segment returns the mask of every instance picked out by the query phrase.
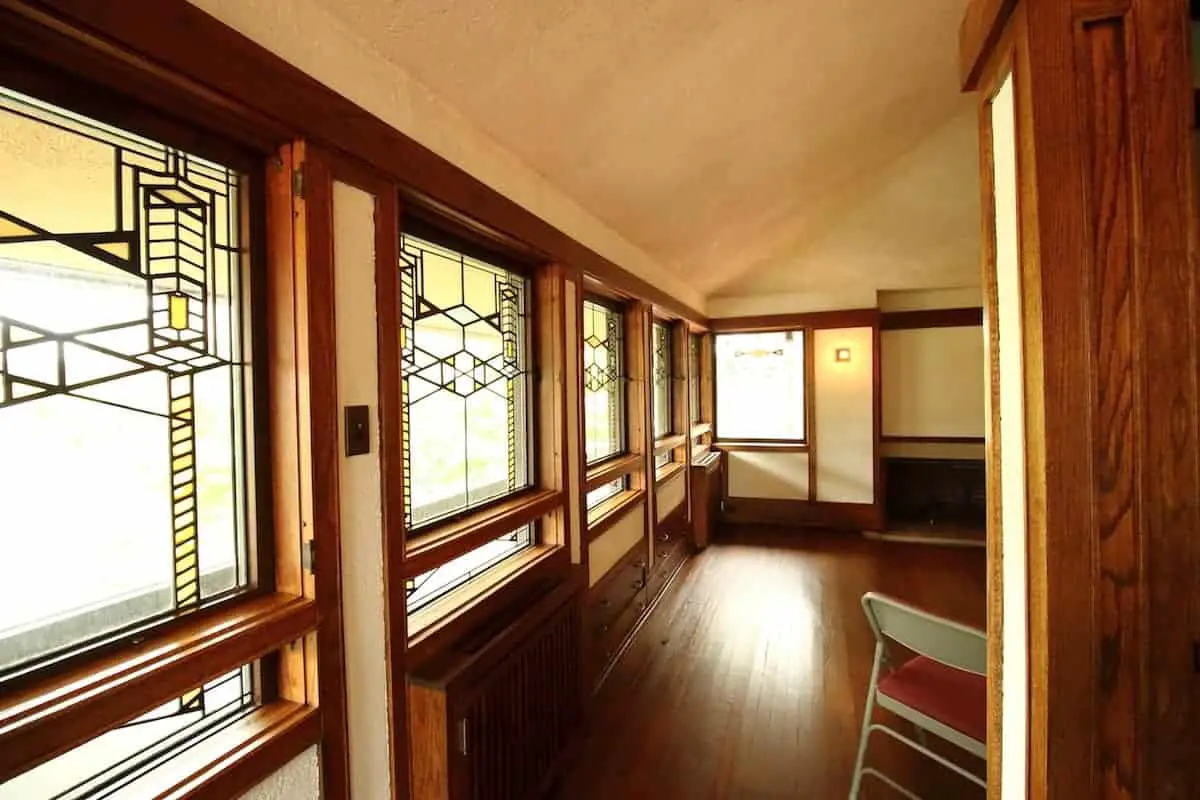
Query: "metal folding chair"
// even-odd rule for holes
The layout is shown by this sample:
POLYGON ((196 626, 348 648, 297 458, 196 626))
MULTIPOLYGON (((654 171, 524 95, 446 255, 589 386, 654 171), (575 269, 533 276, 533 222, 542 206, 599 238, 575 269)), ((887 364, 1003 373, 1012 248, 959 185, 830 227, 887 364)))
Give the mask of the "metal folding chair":
POLYGON ((986 783, 981 778, 926 747, 925 733, 931 733, 986 761, 986 635, 982 632, 873 592, 862 596, 863 607, 877 642, 850 796, 851 800, 858 800, 863 776, 870 775, 911 800, 922 799, 879 770, 864 765, 871 732, 882 732, 986 790, 986 783), (916 726, 917 740, 873 720, 876 704, 916 726), (897 666, 889 645, 895 642, 918 655, 897 666))

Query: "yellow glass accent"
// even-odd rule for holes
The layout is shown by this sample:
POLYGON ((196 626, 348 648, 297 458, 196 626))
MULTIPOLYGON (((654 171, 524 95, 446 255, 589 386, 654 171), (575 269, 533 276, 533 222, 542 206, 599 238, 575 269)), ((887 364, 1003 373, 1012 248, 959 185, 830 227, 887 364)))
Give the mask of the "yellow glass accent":
POLYGON ((174 495, 175 501, 180 501, 190 497, 194 494, 194 488, 191 484, 175 489, 174 495))
POLYGON ((174 294, 169 297, 169 323, 171 328, 181 331, 188 329, 188 299, 185 295, 179 294, 174 294))
POLYGON ((194 463, 193 457, 191 454, 173 459, 172 464, 172 472, 179 472, 192 467, 194 463))
POLYGON ((96 245, 97 249, 107 252, 123 260, 129 261, 130 255, 130 247, 128 242, 112 242, 108 243, 100 243, 96 245))
POLYGON ((13 221, 5 219, 0 219, 0 239, 21 237, 33 235, 34 231, 13 221))

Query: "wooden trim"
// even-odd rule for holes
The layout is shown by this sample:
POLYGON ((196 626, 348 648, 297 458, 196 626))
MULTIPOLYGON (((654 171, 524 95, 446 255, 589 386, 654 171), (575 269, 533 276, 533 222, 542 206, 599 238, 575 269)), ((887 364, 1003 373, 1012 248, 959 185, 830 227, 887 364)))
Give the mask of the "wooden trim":
POLYGON ((314 630, 318 624, 318 607, 311 600, 283 594, 273 594, 228 608, 227 612, 146 641, 100 661, 86 664, 47 682, 9 695, 0 702, 0 783, 69 750, 186 692, 216 675, 231 671, 314 630))
POLYGON ((348 723, 346 705, 344 642, 343 638, 339 466, 341 460, 336 360, 332 175, 330 160, 323 151, 305 144, 297 148, 296 166, 304 170, 303 197, 297 200, 298 224, 306 244, 306 281, 296 302, 305 304, 306 324, 302 329, 308 370, 307 420, 309 490, 305 495, 321 576, 315 580, 316 599, 321 612, 321 626, 317 640, 319 667, 318 693, 324 734, 322 767, 325 791, 334 798, 349 796, 348 723))
POLYGON ((664 483, 674 476, 687 469, 688 464, 684 462, 672 461, 657 469, 655 475, 655 482, 656 486, 664 483))
MULTIPOLYGON (((321 740, 320 714, 316 708, 289 702, 277 702, 263 707, 220 733, 218 737, 234 739, 237 743, 215 757, 210 757, 206 766, 191 770, 191 774, 157 796, 174 800, 224 800, 241 795, 281 768, 298 755, 321 740)), ((187 762, 185 753, 182 766, 191 767, 187 762)))
POLYGON ((409 673, 419 669, 429 659, 444 651, 460 638, 529 595, 543 593, 548 587, 569 581, 571 573, 570 554, 566 548, 542 546, 513 557, 513 563, 489 575, 485 573, 476 581, 469 582, 436 603, 414 614, 409 623, 410 637, 408 652, 409 673))
POLYGON ((916 436, 894 435, 884 435, 878 438, 883 444, 900 443, 941 444, 975 444, 982 445, 986 443, 986 437, 960 436, 916 436))
POLYGON ((871 327, 878 324, 880 312, 876 307, 844 310, 803 313, 716 318, 710 319, 710 328, 715 333, 750 332, 765 332, 802 329, 818 329, 871 327))
POLYGON ((685 434, 671 434, 655 440, 653 444, 652 453, 657 456, 663 452, 681 447, 688 442, 688 436, 685 434))
MULTIPOLYGON (((730 452, 792 452, 805 453, 810 452, 812 448, 809 442, 791 440, 763 441, 736 440, 731 441, 716 440, 712 445, 712 449, 730 452)), ((807 400, 811 405, 811 397, 807 400)))
POLYGON ((980 306, 959 308, 894 312, 886 312, 881 315, 880 327, 884 330, 899 330, 956 327, 977 327, 983 325, 983 310, 980 306))
MULTIPOLYGON (((90 0, 39 0, 36 7, 18 0, 3 0, 3 7, 24 18, 104 53, 108 58, 135 61, 138 71, 151 71, 165 86, 159 93, 180 103, 220 110, 223 119, 241 123, 240 127, 273 137, 276 142, 302 136, 340 150, 403 182, 410 200, 435 199, 430 203, 454 210, 522 242, 553 261, 571 264, 607 283, 701 324, 705 316, 572 238, 476 178, 184 0, 158 0, 132 16, 107 3, 90 0)), ((57 57, 61 51, 47 51, 41 58, 57 57)))
POLYGON ((1008 21, 1017 5, 1017 0, 973 0, 965 13, 959 29, 959 73, 960 85, 963 91, 977 91, 990 56, 999 41, 1008 21))
POLYGON ((608 499, 591 510, 588 514, 585 544, 589 543, 599 537, 626 515, 628 510, 646 499, 647 493, 645 489, 631 489, 608 499))
POLYGON ((635 453, 629 453, 612 457, 587 469, 584 487, 584 494, 600 486, 631 473, 641 470, 644 465, 644 457, 635 453))
POLYGON ((552 489, 534 489, 472 514, 463 519, 450 522, 409 542, 403 569, 405 578, 415 577, 552 512, 564 505, 563 491, 552 489))
POLYGON ((713 426, 711 422, 699 422, 691 425, 689 437, 693 439, 708 434, 712 432, 713 426))
POLYGON ((724 521, 736 524, 754 524, 828 528, 861 531, 882 529, 884 520, 882 508, 873 503, 841 503, 800 500, 730 497, 726 496, 721 517, 724 521))

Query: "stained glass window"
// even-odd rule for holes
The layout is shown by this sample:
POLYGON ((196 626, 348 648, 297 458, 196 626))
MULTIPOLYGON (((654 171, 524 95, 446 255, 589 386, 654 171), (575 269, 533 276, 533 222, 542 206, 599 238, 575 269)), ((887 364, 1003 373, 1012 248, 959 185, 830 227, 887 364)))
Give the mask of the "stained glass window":
POLYGON ((624 340, 623 317, 620 310, 594 300, 585 300, 583 304, 583 369, 585 416, 585 444, 587 463, 592 464, 624 452, 626 448, 626 378, 624 368, 624 340))
POLYGON ((627 475, 610 482, 599 486, 587 493, 586 498, 586 506, 589 510, 597 506, 629 488, 629 476, 627 475))
MULTIPOLYGON (((656 322, 653 326, 653 359, 652 370, 653 432, 656 439, 672 434, 672 405, 673 383, 671 351, 671 332, 668 325, 656 322)), ((670 450, 656 455, 655 462, 657 468, 671 462, 672 456, 670 450)))
POLYGON ((411 613, 426 606, 505 560, 530 547, 534 541, 533 525, 526 525, 427 572, 408 580, 406 587, 407 612, 411 613))
POLYGON ((798 331, 717 335, 715 339, 717 403, 716 408, 717 437, 724 440, 805 441, 805 373, 804 332, 798 331))
POLYGON ((140 623, 196 608, 201 602, 247 586, 247 452, 245 412, 249 401, 245 257, 241 221, 245 177, 223 165, 0 88, 0 554, 0 673, 140 623))
POLYGON ((159 796, 160 783, 149 776, 153 770, 187 751, 203 748, 225 729, 244 717, 255 708, 252 667, 246 665, 91 740, 0 785, 0 798, 55 798, 59 800, 80 800, 87 798, 159 796))
POLYGON ((403 432, 404 436, 405 515, 410 530, 450 517, 531 486, 532 479, 531 347, 529 325, 530 281, 521 275, 432 242, 402 234, 401 243, 403 432))
POLYGON ((701 334, 689 334, 689 396, 690 418, 691 422, 697 423, 702 421, 701 399, 701 334))

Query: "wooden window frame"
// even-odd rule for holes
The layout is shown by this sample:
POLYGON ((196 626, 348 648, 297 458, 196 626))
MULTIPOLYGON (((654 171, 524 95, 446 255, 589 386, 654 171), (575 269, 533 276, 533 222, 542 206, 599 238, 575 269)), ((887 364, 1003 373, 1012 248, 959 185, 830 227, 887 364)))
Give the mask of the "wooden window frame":
MULTIPOLYGON (((584 439, 584 459, 589 478, 593 470, 612 462, 629 456, 631 452, 630 432, 628 376, 628 365, 630 356, 627 332, 627 317, 622 303, 608 296, 588 289, 583 294, 580 307, 589 302, 605 308, 621 316, 622 342, 622 374, 619 379, 625 383, 621 394, 623 429, 621 433, 621 446, 617 452, 609 454, 593 462, 588 462, 586 458, 586 402, 584 397, 586 390, 581 390, 581 402, 583 402, 583 413, 581 417, 584 439)), ((585 345, 581 337, 579 365, 582 379, 585 345)), ((595 487, 589 485, 588 490, 595 487)))
POLYGON ((713 415, 711 423, 712 446, 723 450, 742 451, 809 452, 812 440, 814 378, 813 349, 814 328, 806 325, 797 325, 771 328, 753 327, 743 330, 724 328, 712 335, 711 349, 712 353, 711 368, 713 415), (803 336, 804 363, 803 367, 805 391, 804 400, 804 438, 760 438, 754 437, 722 438, 718 425, 719 412, 717 396, 716 338, 722 335, 771 333, 774 332, 800 332, 803 336))

